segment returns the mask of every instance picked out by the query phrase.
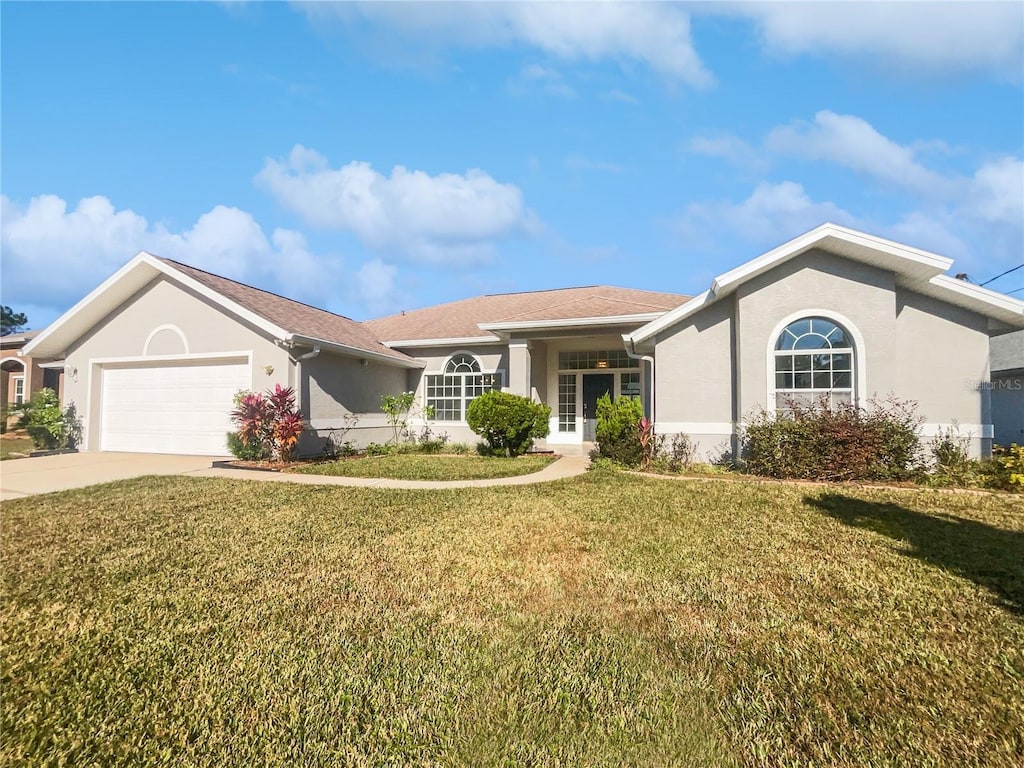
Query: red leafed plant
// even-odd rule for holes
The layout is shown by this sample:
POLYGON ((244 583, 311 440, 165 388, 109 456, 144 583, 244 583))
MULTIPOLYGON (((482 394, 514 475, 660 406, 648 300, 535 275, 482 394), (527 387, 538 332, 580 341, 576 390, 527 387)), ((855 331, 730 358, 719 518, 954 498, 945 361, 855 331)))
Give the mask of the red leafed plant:
POLYGON ((305 426, 302 416, 295 408, 295 391, 291 388, 282 388, 279 384, 265 394, 246 393, 237 398, 237 406, 231 413, 232 420, 238 425, 237 435, 247 447, 262 449, 263 456, 272 455, 282 461, 288 461, 305 426))
POLYGON ((238 425, 237 434, 246 445, 253 446, 263 444, 272 433, 273 424, 269 401, 263 395, 256 393, 246 393, 238 399, 237 406, 230 414, 233 422, 238 425))
POLYGON ((282 388, 279 384, 275 384, 274 389, 267 392, 267 398, 275 415, 295 412, 295 396, 294 389, 290 387, 282 388))
POLYGON ((283 461, 289 460, 294 447, 303 431, 305 426, 301 415, 293 410, 280 414, 275 421, 273 433, 275 448, 278 458, 283 461))

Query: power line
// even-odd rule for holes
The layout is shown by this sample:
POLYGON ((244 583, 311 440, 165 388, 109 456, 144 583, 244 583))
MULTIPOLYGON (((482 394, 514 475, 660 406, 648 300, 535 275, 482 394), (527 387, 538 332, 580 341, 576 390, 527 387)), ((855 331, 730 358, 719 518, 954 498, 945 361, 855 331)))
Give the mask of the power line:
POLYGON ((998 279, 1019 269, 1024 268, 1024 262, 994 277, 987 281, 979 284, 982 286, 984 286, 998 279))

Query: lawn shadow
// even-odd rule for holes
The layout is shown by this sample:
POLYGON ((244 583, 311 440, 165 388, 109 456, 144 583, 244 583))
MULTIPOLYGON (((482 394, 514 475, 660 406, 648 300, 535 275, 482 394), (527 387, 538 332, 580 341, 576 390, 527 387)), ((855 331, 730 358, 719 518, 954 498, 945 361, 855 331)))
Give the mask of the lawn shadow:
POLYGON ((806 496, 804 501, 849 526, 871 530, 896 540, 908 542, 912 549, 906 554, 969 580, 993 593, 1000 603, 1017 615, 1024 616, 1024 533, 1005 530, 984 523, 947 514, 926 514, 892 503, 872 502, 832 492, 815 497, 806 496))

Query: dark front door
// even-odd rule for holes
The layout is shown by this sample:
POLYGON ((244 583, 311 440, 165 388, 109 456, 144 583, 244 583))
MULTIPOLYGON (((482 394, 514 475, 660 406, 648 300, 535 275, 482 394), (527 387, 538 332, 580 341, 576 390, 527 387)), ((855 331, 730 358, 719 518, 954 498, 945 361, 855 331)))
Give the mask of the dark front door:
POLYGON ((583 375, 583 441, 594 441, 596 425, 596 406, 598 399, 607 393, 610 397, 614 398, 614 374, 595 374, 589 373, 583 375))

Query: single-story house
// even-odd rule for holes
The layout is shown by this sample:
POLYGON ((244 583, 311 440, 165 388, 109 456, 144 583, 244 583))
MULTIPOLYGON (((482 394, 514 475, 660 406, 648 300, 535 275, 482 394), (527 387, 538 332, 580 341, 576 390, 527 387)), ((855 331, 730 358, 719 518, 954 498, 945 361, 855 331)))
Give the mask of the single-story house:
POLYGON ((552 411, 547 448, 576 452, 593 439, 595 402, 603 394, 640 396, 660 435, 688 434, 703 455, 735 451, 737 430, 756 409, 774 411, 796 398, 862 403, 891 394, 917 403, 928 435, 956 422, 978 455, 990 450, 994 433, 990 400, 990 338, 1024 328, 1024 302, 950 277, 948 258, 836 225, 825 224, 715 278, 699 296, 598 286, 475 297, 361 323, 143 251, 25 346, 24 352, 65 370, 64 398, 82 414, 86 450, 223 454, 233 394, 239 389, 264 390, 277 384, 295 387, 300 409, 310 425, 299 450, 314 453, 329 435, 359 444, 386 440, 390 433, 379 406, 381 395, 412 390, 433 412, 430 428, 457 441, 476 440, 464 422, 467 404, 485 390, 502 389, 550 404, 552 411))
POLYGON ((60 395, 63 381, 62 367, 40 366, 39 361, 28 355, 23 354, 23 349, 40 331, 27 331, 0 336, 0 402, 3 406, 4 418, 11 423, 15 417, 10 415, 13 408, 30 400, 32 396, 45 387, 51 388, 60 395))

